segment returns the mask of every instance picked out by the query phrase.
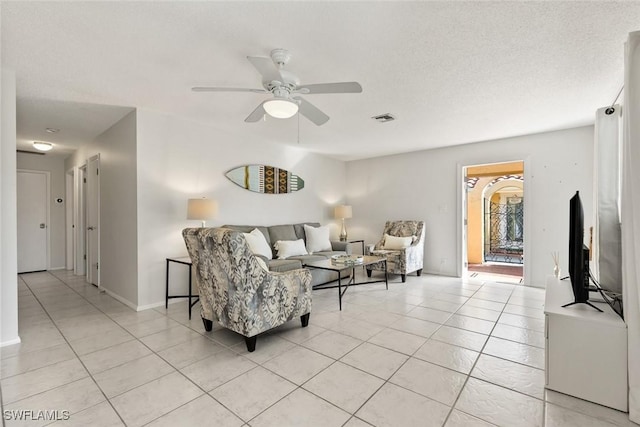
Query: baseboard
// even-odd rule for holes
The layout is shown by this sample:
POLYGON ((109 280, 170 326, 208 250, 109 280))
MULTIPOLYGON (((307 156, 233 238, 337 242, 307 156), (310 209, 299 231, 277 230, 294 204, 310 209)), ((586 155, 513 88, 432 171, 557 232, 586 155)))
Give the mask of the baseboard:
POLYGON ((3 347, 17 344, 21 343, 21 341, 20 337, 15 338, 15 339, 2 342, 0 342, 0 347, 3 347))
POLYGON ((135 304, 115 293, 106 288, 100 286, 99 290, 104 290, 106 294, 112 297, 118 301, 124 304, 130 308, 136 311, 139 311, 136 304, 135 304))
MULTIPOLYGON (((155 308, 159 307, 163 307, 165 304, 164 300, 160 302, 155 303, 139 306, 135 309, 138 311, 141 311, 155 308)), ((170 301, 170 305, 172 302, 173 301, 170 301)))
MULTIPOLYGON (((103 287, 99 289, 103 290, 110 296, 132 309, 136 311, 141 311, 155 308, 164 306, 166 302, 162 301, 150 304, 142 305, 137 305, 115 293, 103 287)), ((179 300, 177 299, 169 300, 169 304, 180 302, 184 302, 183 298, 179 300)), ((198 298, 197 294, 194 298, 198 298)))
POLYGON ((447 274, 439 271, 423 270, 422 275, 426 274, 438 276, 447 277, 454 277, 452 278, 460 277, 454 274, 447 274))
POLYGON ((66 270, 66 267, 52 267, 48 268, 48 271, 65 270, 66 270))

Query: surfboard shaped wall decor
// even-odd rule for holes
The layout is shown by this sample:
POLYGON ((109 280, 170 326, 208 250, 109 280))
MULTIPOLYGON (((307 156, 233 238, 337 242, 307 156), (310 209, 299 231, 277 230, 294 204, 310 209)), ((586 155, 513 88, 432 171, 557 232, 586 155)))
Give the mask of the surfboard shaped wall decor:
POLYGON ((279 194, 295 192, 304 188, 304 180, 296 175, 286 170, 271 166, 265 165, 246 165, 232 169, 224 175, 236 185, 253 192, 268 194, 279 194))

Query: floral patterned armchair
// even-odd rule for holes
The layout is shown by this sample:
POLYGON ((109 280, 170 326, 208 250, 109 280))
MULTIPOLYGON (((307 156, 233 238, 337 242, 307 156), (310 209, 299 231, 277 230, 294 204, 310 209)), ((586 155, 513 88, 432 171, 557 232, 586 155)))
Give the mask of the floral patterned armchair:
MULTIPOLYGON (((419 277, 423 270, 424 247, 425 233, 423 221, 386 221, 381 240, 374 245, 373 248, 369 247, 369 253, 374 254, 385 255, 387 259, 387 273, 400 274, 403 283, 406 282, 406 275, 415 271, 419 277), (406 248, 395 250, 384 249, 384 244, 385 234, 398 237, 414 237, 413 243, 406 248)), ((384 266, 382 263, 367 265, 367 274, 370 278, 373 270, 384 270, 384 266)))
POLYGON ((300 315, 303 328, 308 325, 311 306, 311 273, 305 269, 298 269, 285 272, 270 272, 261 266, 256 256, 251 252, 245 239, 241 232, 223 228, 188 228, 182 232, 195 272, 194 278, 199 290, 201 305, 201 316, 206 330, 211 331, 214 320, 224 327, 243 335, 249 352, 254 351, 258 334, 278 326, 300 315))

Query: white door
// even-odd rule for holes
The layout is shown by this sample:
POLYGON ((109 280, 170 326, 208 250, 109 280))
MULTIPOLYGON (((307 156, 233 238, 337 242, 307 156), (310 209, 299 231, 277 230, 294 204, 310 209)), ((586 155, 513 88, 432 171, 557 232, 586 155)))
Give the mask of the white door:
POLYGON ((90 158, 87 164, 86 177, 86 188, 87 192, 86 209, 87 241, 87 281, 100 287, 99 272, 99 260, 100 230, 99 204, 100 196, 99 192, 100 188, 99 181, 99 156, 95 156, 90 158))
POLYGON ((463 260, 462 269, 462 277, 465 277, 468 271, 468 188, 466 180, 467 176, 467 168, 463 166, 462 187, 462 225, 463 229, 462 238, 462 262, 463 260))
POLYGON ((17 225, 18 273, 47 270, 48 235, 47 228, 48 177, 47 173, 32 171, 18 171, 17 176, 17 225))

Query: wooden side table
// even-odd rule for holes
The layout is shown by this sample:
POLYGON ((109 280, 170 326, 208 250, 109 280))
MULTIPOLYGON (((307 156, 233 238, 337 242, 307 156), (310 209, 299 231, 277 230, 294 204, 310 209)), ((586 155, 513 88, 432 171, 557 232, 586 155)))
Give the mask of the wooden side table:
POLYGON ((165 308, 168 308, 168 303, 169 299, 178 298, 188 298, 189 306, 188 305, 189 315, 189 319, 191 319, 191 310, 193 306, 199 301, 199 296, 193 295, 192 290, 192 262, 189 256, 181 257, 166 258, 166 280, 165 287, 166 285, 165 300, 165 308), (188 287, 188 295, 169 295, 169 273, 170 263, 175 263, 189 266, 188 287), (191 302, 194 297, 195 301, 191 302))

